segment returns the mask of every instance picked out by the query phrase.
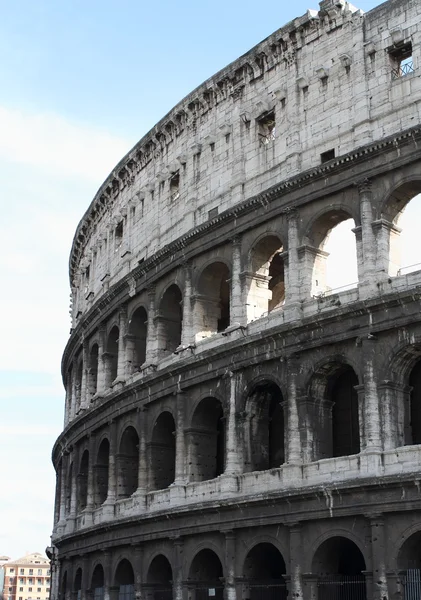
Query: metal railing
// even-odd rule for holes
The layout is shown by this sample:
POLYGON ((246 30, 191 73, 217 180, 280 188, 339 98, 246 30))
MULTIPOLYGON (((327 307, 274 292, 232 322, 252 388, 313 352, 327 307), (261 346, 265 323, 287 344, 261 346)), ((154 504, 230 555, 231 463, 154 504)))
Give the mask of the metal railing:
POLYGON ((275 583, 270 583, 248 584, 250 600, 287 600, 288 593, 286 583, 282 581, 275 583))
POLYGON ((398 67, 394 69, 392 69, 392 79, 398 79, 406 76, 410 74, 415 72, 412 59, 408 60, 402 61, 398 67))
POLYGON ((403 585, 404 583, 404 600, 421 600, 421 573, 420 569, 408 569, 404 574, 403 585))
POLYGON ((330 576, 320 577, 318 581, 318 600, 366 600, 366 584, 364 575, 328 575, 330 576))
POLYGON ((421 263, 414 263, 416 264, 409 265, 399 268, 397 272, 397 276, 398 276, 421 270, 421 263))
POLYGON ((318 293, 313 296, 316 299, 324 298, 335 294, 350 290, 355 289, 358 287, 358 282, 353 282, 355 283, 346 284, 346 285, 334 288, 328 288, 325 290, 318 293))

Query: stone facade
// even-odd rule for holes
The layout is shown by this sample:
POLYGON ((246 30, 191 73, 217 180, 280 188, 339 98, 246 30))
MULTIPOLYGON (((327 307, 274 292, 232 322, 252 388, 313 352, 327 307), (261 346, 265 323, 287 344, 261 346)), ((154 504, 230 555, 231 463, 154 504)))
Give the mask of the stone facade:
POLYGON ((56 548, 53 597, 134 598, 201 600, 213 596, 230 600, 285 598, 413 598, 421 568, 421 408, 421 271, 407 273, 399 267, 400 216, 407 203, 421 191, 420 61, 421 5, 416 0, 390 0, 366 14, 343 1, 322 0, 320 8, 292 21, 190 94, 132 149, 103 184, 77 229, 70 259, 72 330, 61 364, 66 392, 65 427, 53 450, 57 481, 53 542, 56 548), (352 217, 359 281, 344 291, 327 289, 325 240, 334 226, 352 217))

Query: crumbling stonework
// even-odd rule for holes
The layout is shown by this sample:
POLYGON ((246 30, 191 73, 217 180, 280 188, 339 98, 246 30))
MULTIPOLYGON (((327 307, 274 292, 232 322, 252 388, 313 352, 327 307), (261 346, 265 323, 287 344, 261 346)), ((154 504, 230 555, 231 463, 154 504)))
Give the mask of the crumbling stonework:
POLYGON ((420 61, 421 5, 416 0, 389 0, 365 15, 345 1, 322 0, 319 9, 294 20, 191 93, 133 148, 102 186, 76 231, 70 262, 73 328, 62 363, 66 395, 65 427, 53 450, 57 487, 53 541, 57 551, 54 597, 135 598, 200 600, 213 596, 230 600, 269 599, 275 596, 311 600, 333 598, 413 598, 421 568, 421 403, 421 270, 405 275, 399 264, 399 218, 407 203, 421 191, 420 61), (327 289, 325 242, 334 225, 353 218, 359 283, 347 290, 327 289))

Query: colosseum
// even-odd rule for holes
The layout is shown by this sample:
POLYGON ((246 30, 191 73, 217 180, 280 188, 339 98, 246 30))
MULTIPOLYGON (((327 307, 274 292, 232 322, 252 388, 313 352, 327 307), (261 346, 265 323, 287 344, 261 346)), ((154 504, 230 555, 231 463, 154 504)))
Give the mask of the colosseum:
POLYGON ((343 0, 322 0, 319 7, 290 22, 186 96, 122 159, 100 188, 76 230, 70 257, 72 330, 61 362, 66 395, 64 430, 52 450, 57 479, 53 541, 55 563, 52 598, 87 600, 286 600, 417 600, 421 599, 421 267, 406 270, 400 263, 400 218, 406 205, 421 192, 421 79, 421 5, 418 0, 389 0, 366 13, 343 0), (326 242, 332 229, 351 218, 358 282, 338 289, 328 287, 326 242))

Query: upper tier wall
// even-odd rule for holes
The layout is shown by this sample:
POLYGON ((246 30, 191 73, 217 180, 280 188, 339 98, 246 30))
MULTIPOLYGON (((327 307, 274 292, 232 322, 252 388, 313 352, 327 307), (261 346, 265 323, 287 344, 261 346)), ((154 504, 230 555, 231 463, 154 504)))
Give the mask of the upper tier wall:
POLYGON ((77 229, 70 258, 73 326, 109 287, 161 248, 213 217, 277 183, 321 163, 321 154, 334 150, 334 156, 343 155, 358 147, 415 125, 419 120, 417 103, 421 95, 421 78, 412 76, 394 77, 392 71, 398 64, 397 51, 412 44, 413 65, 416 71, 420 60, 419 0, 390 0, 365 15, 347 2, 322 0, 319 11, 311 11, 291 22, 203 84, 181 102, 128 153, 101 187, 77 229))

